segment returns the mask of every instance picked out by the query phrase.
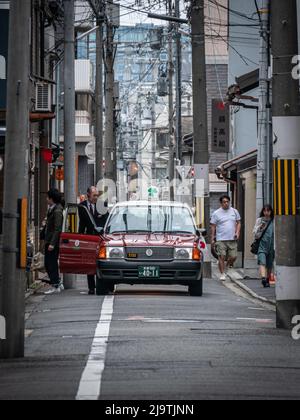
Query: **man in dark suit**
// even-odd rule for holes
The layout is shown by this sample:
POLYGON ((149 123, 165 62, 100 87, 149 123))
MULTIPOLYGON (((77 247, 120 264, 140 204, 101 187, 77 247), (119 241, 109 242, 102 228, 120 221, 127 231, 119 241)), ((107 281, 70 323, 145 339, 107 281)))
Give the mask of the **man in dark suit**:
MULTIPOLYGON (((95 227, 104 227, 108 218, 108 214, 102 215, 98 212, 97 207, 97 202, 99 197, 99 193, 96 187, 93 186, 88 188, 87 193, 87 200, 82 202, 79 207, 79 217, 80 215, 79 232, 81 234, 92 235, 96 234, 95 227), (94 224, 90 221, 93 220, 94 224)), ((95 276, 87 276, 88 280, 89 295, 95 295, 95 287, 96 289, 95 276)))
POLYGON ((58 262, 59 256, 59 242, 63 224, 63 213, 62 198, 60 192, 55 189, 51 189, 47 195, 49 207, 47 215, 47 219, 44 231, 43 239, 45 242, 45 267, 50 279, 51 289, 44 294, 48 295, 61 292, 64 289, 60 279, 58 262))

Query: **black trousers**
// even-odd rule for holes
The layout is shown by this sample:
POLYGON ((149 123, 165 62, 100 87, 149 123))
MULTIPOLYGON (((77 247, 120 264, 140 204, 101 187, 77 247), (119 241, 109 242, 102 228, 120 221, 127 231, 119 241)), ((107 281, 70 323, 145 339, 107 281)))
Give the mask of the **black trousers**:
POLYGON ((48 251, 49 245, 50 244, 46 244, 45 247, 45 268, 50 279, 50 283, 53 287, 60 285, 59 267, 58 263, 59 255, 59 247, 54 247, 56 248, 52 251, 48 251))
POLYGON ((95 276, 91 275, 88 275, 87 277, 88 283, 88 287, 90 291, 94 291, 96 287, 95 276))

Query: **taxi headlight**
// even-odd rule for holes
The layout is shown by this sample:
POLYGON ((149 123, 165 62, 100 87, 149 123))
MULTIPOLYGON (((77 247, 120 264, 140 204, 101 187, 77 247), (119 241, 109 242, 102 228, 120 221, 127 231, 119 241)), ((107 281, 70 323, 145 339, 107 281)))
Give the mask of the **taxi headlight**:
POLYGON ((192 260, 193 256, 193 250, 190 248, 176 248, 175 251, 175 259, 180 260, 192 260))
POLYGON ((107 257, 110 259, 123 259, 124 257, 124 249, 120 247, 108 247, 107 250, 107 257))

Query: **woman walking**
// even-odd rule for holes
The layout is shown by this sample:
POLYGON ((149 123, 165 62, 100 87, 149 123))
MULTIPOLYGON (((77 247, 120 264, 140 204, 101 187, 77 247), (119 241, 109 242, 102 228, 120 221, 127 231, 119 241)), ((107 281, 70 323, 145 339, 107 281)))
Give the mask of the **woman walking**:
POLYGON ((275 258, 274 241, 274 213, 273 209, 271 205, 266 205, 262 210, 259 218, 256 223, 254 230, 255 239, 259 241, 258 258, 258 263, 263 287, 267 288, 270 287, 270 277, 273 271, 273 267, 275 258))
POLYGON ((62 198, 60 193, 57 189, 52 189, 47 193, 49 209, 48 210, 44 236, 45 244, 45 267, 50 280, 51 289, 45 294, 50 294, 59 293, 64 289, 60 279, 58 262, 59 256, 59 242, 63 224, 63 213, 62 198))

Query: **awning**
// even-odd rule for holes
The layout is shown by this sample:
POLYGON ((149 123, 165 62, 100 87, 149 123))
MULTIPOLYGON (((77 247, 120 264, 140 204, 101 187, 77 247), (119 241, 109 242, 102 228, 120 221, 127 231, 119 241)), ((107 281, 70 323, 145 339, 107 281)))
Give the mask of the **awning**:
POLYGON ((56 114, 54 113, 45 113, 31 112, 30 115, 30 121, 31 123, 35 123, 37 122, 51 120, 56 118, 56 114))
POLYGON ((231 171, 238 170, 247 170, 257 164, 257 149, 253 149, 247 153, 238 156, 221 164, 215 171, 216 175, 220 179, 226 180, 228 182, 232 182, 234 181, 230 178, 228 176, 231 171))
POLYGON ((244 94, 259 87, 259 75, 260 77, 259 69, 257 69, 253 71, 236 78, 236 81, 239 87, 242 94, 244 94))

